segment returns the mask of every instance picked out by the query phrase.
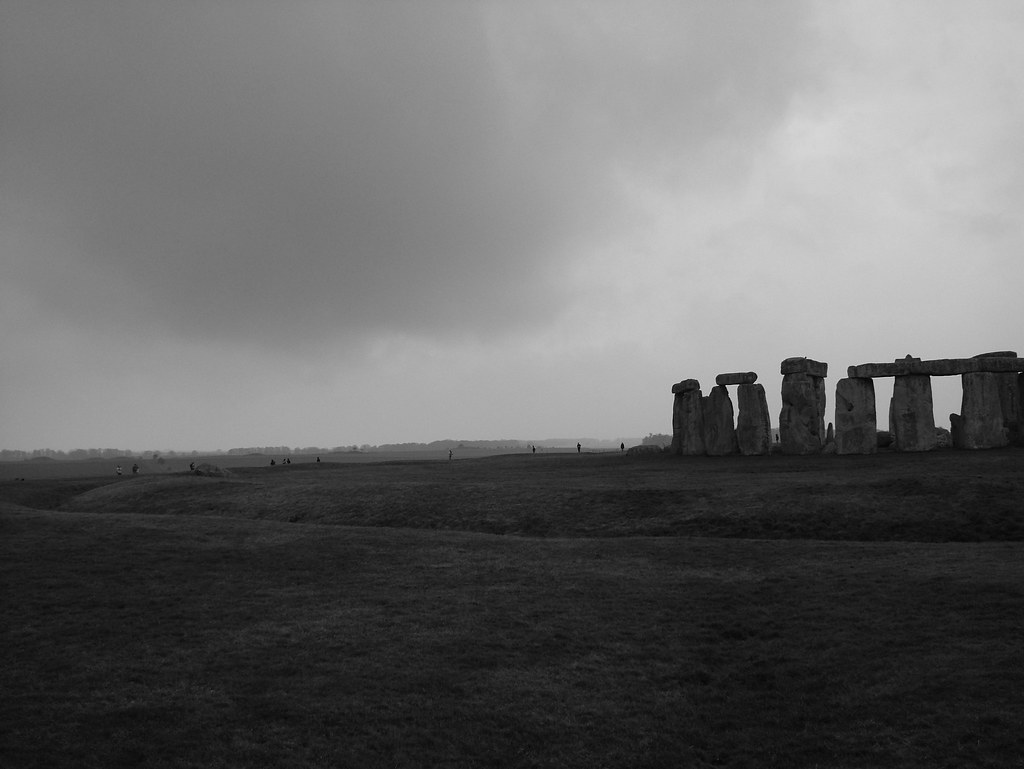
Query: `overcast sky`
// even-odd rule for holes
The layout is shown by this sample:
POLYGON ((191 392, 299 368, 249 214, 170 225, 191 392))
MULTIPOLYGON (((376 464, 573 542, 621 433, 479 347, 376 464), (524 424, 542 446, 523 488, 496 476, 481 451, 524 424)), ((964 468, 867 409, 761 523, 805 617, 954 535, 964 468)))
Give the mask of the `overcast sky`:
MULTIPOLYGON (((829 419, 836 382, 850 365, 904 357, 961 357, 1024 346, 1024 5, 1019 2, 442 2, 3 0, 0 9, 0 448, 212 449, 259 445, 323 446, 461 438, 634 437, 671 430, 672 383, 697 377, 707 393, 719 372, 757 371, 777 424, 782 359, 802 355, 829 363, 829 419)), ((959 408, 959 380, 934 380, 938 424, 959 408)), ((884 425, 891 382, 876 387, 884 425)))

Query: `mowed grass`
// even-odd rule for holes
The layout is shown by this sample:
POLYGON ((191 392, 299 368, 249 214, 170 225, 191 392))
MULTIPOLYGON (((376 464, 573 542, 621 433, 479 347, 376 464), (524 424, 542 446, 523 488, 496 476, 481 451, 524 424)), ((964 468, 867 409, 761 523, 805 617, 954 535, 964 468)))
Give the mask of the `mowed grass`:
POLYGON ((913 767, 1024 766, 1024 550, 1020 537, 1023 453, 1007 451, 906 457, 687 460, 606 456, 517 457, 441 462, 236 469, 228 479, 187 476, 0 483, 0 764, 4 767, 478 767, 650 766, 913 767), (904 523, 877 532, 888 514, 904 523))

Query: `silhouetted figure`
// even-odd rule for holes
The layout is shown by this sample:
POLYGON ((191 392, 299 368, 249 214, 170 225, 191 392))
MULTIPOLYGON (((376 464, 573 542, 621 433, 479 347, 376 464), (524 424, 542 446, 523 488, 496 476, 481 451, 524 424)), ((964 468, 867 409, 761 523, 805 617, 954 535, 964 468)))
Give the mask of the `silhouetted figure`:
POLYGON ((318 456, 316 459, 316 463, 320 463, 321 461, 320 457, 318 456))
POLYGON ((449 461, 451 461, 452 460, 453 452, 450 448, 448 454, 449 461))
POLYGON ((195 470, 195 461, 191 462, 190 461, 189 470, 194 472, 195 470))
POLYGON ((134 475, 138 474, 139 468, 139 467, 136 462, 136 464, 133 464, 132 469, 132 474, 134 475))
POLYGON ((624 446, 624 442, 623 442, 621 443, 620 444, 620 451, 624 451, 625 447, 624 446))
POLYGON ((576 447, 577 449, 578 454, 581 453, 581 444, 578 442, 576 447))
POLYGON ((122 468, 119 464, 116 467, 116 475, 121 476, 122 474, 122 468))
POLYGON ((276 462, 273 458, 270 462, 271 467, 276 465, 276 462))
POLYGON ((532 453, 535 454, 536 452, 536 447, 534 444, 532 447, 532 453))

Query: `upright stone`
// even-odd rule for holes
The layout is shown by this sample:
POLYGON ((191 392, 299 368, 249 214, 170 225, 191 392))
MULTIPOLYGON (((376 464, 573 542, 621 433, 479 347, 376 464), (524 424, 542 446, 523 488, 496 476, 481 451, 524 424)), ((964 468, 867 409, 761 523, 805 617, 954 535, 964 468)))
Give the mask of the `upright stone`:
POLYGON ((1009 442, 1000 396, 1000 378, 1006 374, 985 373, 962 374, 963 393, 959 427, 956 433, 955 447, 965 449, 980 449, 1006 446, 1009 442))
POLYGON ((837 381, 835 415, 835 437, 837 454, 867 454, 876 453, 878 448, 876 406, 873 380, 869 378, 845 378, 837 381))
MULTIPOLYGON (((995 373, 999 398, 999 403, 1008 442, 1015 445, 1024 445, 1024 405, 1022 401, 1021 384, 1022 376, 1016 372, 995 373)), ((1016 351, 1001 351, 981 354, 973 357, 977 359, 1007 358, 1016 359, 1018 356, 1016 351)))
POLYGON ((824 443, 825 429, 824 416, 826 401, 824 386, 824 378, 827 372, 827 364, 804 358, 790 358, 782 362, 781 371, 783 375, 782 390, 782 409, 779 423, 781 448, 785 454, 811 454, 820 452, 824 443))
POLYGON ((770 452, 771 442, 771 433, 770 420, 764 388, 762 384, 740 384, 737 389, 738 412, 736 433, 739 452, 744 455, 765 455, 770 452))
POLYGON ((1008 441, 1014 445, 1024 445, 1024 405, 1022 401, 1021 382, 1024 377, 1023 374, 996 374, 1004 427, 1006 428, 1008 441))
POLYGON ((930 376, 913 374, 894 377, 893 395, 890 405, 890 430, 893 436, 896 450, 906 452, 928 451, 934 449, 937 443, 933 411, 933 403, 930 376))
POLYGON ((676 391, 674 398, 673 421, 673 452, 682 455, 705 455, 704 433, 703 400, 699 384, 696 380, 686 380, 687 384, 693 382, 697 387, 687 386, 676 391))
POLYGON ((704 441, 707 454, 713 456, 723 456, 737 453, 738 447, 734 419, 734 411, 732 402, 725 386, 715 386, 703 400, 704 422, 704 441))
POLYGON ((673 415, 672 420, 673 432, 671 451, 676 454, 681 454, 685 416, 684 395, 697 390, 698 405, 700 401, 700 385, 697 379, 687 379, 672 385, 673 401, 673 415))

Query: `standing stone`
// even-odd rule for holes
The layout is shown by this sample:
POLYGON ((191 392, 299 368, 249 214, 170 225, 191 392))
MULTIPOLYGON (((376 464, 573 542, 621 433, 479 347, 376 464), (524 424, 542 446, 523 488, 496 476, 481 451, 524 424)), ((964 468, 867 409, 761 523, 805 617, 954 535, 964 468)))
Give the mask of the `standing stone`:
POLYGON ((787 454, 811 454, 821 452, 825 430, 824 420, 825 402, 824 378, 807 373, 788 373, 783 376, 782 389, 782 408, 779 425, 782 451, 787 454))
POLYGON ((737 453, 738 447, 734 419, 734 411, 732 402, 725 386, 715 386, 703 400, 704 422, 704 441, 707 454, 713 456, 723 456, 737 453))
POLYGON ((835 415, 835 437, 837 454, 869 454, 876 453, 878 448, 876 406, 873 380, 869 378, 845 378, 837 381, 835 415))
POLYGON ((1024 446, 1024 372, 1018 375, 1017 383, 1018 403, 1018 411, 1019 417, 1017 439, 1017 445, 1024 446))
POLYGON ((963 394, 959 428, 956 432, 956 447, 964 449, 979 449, 1005 446, 1009 443, 1000 396, 1000 379, 1004 374, 983 372, 962 375, 963 394))
MULTIPOLYGON (((1024 445, 1024 405, 1020 388, 1022 376, 1016 372, 996 373, 997 387, 1004 428, 1006 428, 1008 442, 1017 445, 1024 445)), ((994 358, 1018 358, 1017 351, 1000 351, 985 353, 974 357, 975 359, 994 358)))
POLYGON ((1024 405, 1022 401, 1021 383, 1024 375, 1009 373, 1000 373, 995 375, 997 379, 997 384, 1004 425, 1009 443, 1016 445, 1024 445, 1024 405))
POLYGON ((770 452, 771 442, 771 433, 770 420, 764 388, 762 384, 741 384, 737 389, 738 412, 736 434, 739 451, 744 455, 765 455, 770 452))
POLYGON ((893 436, 896 450, 906 452, 928 451, 936 448, 937 442, 934 420, 931 383, 928 375, 913 374, 894 377, 893 395, 890 404, 890 430, 893 436))
POLYGON ((673 452, 680 455, 705 455, 704 430, 703 401, 701 389, 687 389, 674 395, 673 423, 673 452))

